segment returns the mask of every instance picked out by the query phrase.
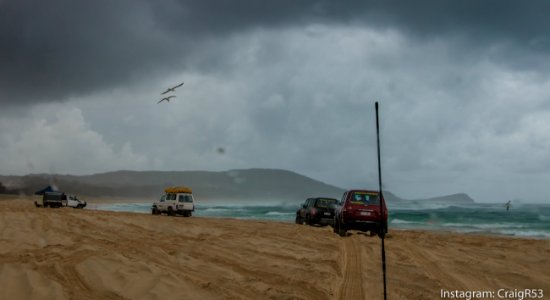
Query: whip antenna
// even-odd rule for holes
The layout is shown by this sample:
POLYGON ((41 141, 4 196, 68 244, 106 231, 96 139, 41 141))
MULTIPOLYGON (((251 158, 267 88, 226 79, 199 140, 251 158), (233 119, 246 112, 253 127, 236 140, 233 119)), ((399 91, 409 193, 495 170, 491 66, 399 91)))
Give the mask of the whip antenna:
POLYGON ((380 148, 379 127, 378 106, 378 102, 375 102, 376 120, 377 147, 378 159, 378 168, 379 186, 380 208, 380 222, 379 226, 381 242, 382 265, 383 281, 384 300, 388 299, 387 298, 386 289, 386 273, 385 250, 384 239, 386 231, 387 226, 385 220, 385 201, 383 196, 382 187, 381 165, 380 154, 380 148))

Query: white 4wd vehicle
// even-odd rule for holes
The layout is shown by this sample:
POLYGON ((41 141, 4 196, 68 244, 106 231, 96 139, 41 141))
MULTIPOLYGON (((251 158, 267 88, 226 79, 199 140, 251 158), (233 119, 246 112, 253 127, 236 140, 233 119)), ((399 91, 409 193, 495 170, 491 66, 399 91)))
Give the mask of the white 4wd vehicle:
POLYGON ((191 216, 194 209, 194 201, 191 189, 184 187, 174 187, 165 189, 165 195, 162 196, 159 201, 153 203, 152 208, 152 214, 160 214, 165 213, 168 215, 175 215, 179 214, 187 217, 191 216))

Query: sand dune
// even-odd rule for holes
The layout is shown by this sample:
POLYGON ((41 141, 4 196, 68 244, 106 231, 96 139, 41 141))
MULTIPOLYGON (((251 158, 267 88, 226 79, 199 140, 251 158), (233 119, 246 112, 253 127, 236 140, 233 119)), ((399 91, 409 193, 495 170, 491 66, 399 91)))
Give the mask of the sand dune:
MULTIPOLYGON (((0 299, 373 299, 382 299, 382 282, 379 238, 355 233, 345 238, 333 234, 330 227, 313 227, 284 223, 218 219, 173 217, 64 208, 58 209, 35 208, 30 200, 0 200, 0 299)), ((414 231, 393 231, 387 241, 388 299, 440 299, 440 290, 463 290, 540 289, 550 294, 550 241, 414 231)))

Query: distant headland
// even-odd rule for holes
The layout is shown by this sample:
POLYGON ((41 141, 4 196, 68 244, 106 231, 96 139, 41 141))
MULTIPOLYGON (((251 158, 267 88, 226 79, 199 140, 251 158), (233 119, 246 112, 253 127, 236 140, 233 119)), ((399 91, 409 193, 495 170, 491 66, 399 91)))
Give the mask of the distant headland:
MULTIPOLYGON (((339 199, 345 190, 339 187, 325 183, 291 171, 278 169, 259 169, 242 169, 217 172, 211 171, 117 171, 87 175, 32 174, 21 176, 6 176, 0 175, 0 193, 19 194, 30 195, 48 185, 52 185, 67 193, 93 197, 144 198, 156 199, 167 186, 184 185, 191 187, 199 199, 218 200, 261 201, 278 201, 291 203, 300 202, 309 197, 318 196, 333 197, 339 199)), ((388 191, 384 191, 385 198, 388 202, 396 204, 413 202, 435 204, 467 204, 474 203, 473 199, 463 193, 424 199, 403 199, 388 191)))

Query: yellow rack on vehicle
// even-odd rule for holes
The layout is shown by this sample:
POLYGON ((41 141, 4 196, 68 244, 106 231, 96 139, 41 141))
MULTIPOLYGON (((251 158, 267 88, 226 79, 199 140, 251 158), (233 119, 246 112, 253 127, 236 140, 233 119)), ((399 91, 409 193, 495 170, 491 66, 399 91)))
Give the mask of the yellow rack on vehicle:
POLYGON ((165 193, 192 193, 192 192, 191 188, 181 186, 178 186, 174 187, 169 187, 165 189, 165 193))

